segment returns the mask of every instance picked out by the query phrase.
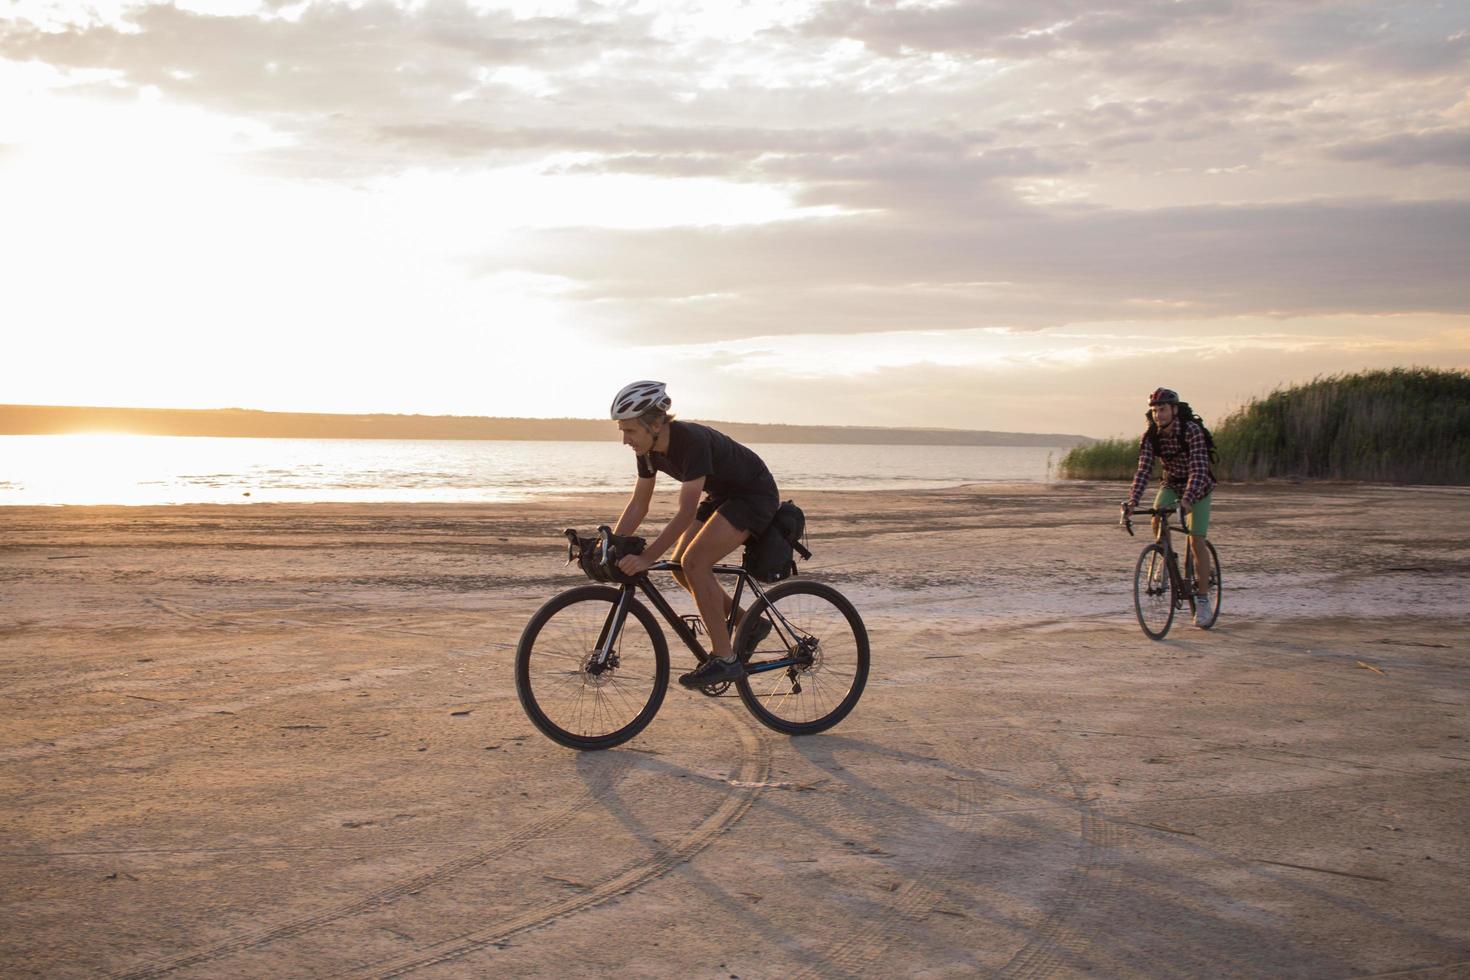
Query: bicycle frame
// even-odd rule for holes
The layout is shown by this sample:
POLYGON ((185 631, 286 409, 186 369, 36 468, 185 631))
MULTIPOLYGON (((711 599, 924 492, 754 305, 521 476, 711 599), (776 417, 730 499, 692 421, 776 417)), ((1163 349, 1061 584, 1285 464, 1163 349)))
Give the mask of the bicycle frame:
MULTIPOLYGON (((1179 524, 1170 524, 1169 518, 1179 513, 1178 507, 1140 510, 1134 513, 1145 514, 1160 521, 1156 540, 1163 549, 1166 568, 1174 586, 1175 606, 1182 605, 1193 592, 1193 583, 1185 578, 1179 568, 1178 556, 1179 552, 1172 546, 1172 534, 1178 532, 1188 536, 1190 532, 1184 524, 1181 515, 1179 524)), ((1120 522, 1132 537, 1134 533, 1130 515, 1125 514, 1120 522)))
MULTIPOLYGON (((647 572, 660 571, 676 572, 682 570, 681 563, 670 560, 660 560, 632 581, 624 581, 620 586, 621 596, 601 628, 594 654, 585 668, 591 673, 599 673, 616 649, 632 597, 640 591, 701 664, 710 657, 693 632, 650 578, 647 572)), ((733 575, 738 579, 732 601, 732 617, 748 584, 756 600, 765 600, 765 593, 743 567, 718 564, 712 570, 719 575, 733 575)), ((776 606, 768 604, 766 608, 771 613, 776 634, 784 643, 788 653, 801 648, 795 630, 776 606)), ((805 665, 811 659, 796 655, 789 655, 779 659, 745 664, 745 671, 747 675, 805 665)), ((727 619, 724 626, 727 630, 734 624, 727 619)))
POLYGON ((697 615, 679 615, 671 601, 683 606, 653 573, 674 573, 683 585, 693 566, 677 560, 654 561, 655 554, 622 564, 639 572, 626 575, 617 565, 621 555, 645 553, 647 542, 634 536, 616 535, 603 525, 597 539, 567 528, 568 556, 594 584, 569 589, 547 599, 528 622, 516 647, 515 693, 530 720, 546 737, 571 749, 605 749, 633 738, 653 720, 670 687, 669 637, 660 617, 698 660, 708 666, 712 653, 700 645, 707 625, 721 654, 726 652, 721 631, 736 625, 731 643, 742 664, 716 674, 727 679, 700 684, 694 677, 679 677, 681 684, 706 697, 737 696, 760 724, 787 735, 810 735, 827 730, 847 716, 858 702, 869 676, 870 650, 866 629, 850 600, 828 584, 796 580, 764 587, 759 577, 735 564, 714 564, 712 571, 735 596, 730 612, 705 624, 697 615))

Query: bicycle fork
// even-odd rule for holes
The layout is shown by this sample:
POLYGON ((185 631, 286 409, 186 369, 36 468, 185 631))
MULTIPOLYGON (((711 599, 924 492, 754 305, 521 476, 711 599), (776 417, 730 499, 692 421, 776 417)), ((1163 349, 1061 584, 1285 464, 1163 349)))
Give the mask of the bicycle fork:
POLYGON ((616 649, 625 621, 629 602, 632 595, 632 589, 625 585, 620 594, 618 602, 609 613, 602 626, 595 648, 585 667, 586 672, 595 676, 607 669, 616 649))
POLYGON ((1171 555, 1167 552, 1162 553, 1155 553, 1151 559, 1147 570, 1146 587, 1151 594, 1161 591, 1168 587, 1173 580, 1171 565, 1171 555))

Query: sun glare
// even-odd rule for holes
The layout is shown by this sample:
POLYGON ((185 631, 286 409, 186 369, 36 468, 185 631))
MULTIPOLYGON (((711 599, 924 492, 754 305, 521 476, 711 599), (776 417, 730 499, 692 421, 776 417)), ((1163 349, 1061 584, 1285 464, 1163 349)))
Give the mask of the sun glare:
POLYGON ((8 440, 12 470, 30 475, 14 503, 61 501, 70 504, 111 504, 132 505, 162 503, 156 486, 166 469, 159 464, 170 456, 170 437, 148 436, 112 431, 85 431, 57 437, 28 437, 27 441, 8 440))
POLYGON ((483 244, 487 233, 528 228, 592 228, 645 229, 687 226, 731 226, 760 224, 843 213, 837 208, 796 206, 789 191, 774 185, 740 183, 705 177, 676 178, 597 172, 599 157, 589 154, 565 154, 532 164, 467 174, 439 174, 417 171, 371 181, 370 187, 398 213, 437 217, 445 241, 463 240, 464 245, 483 244), (466 221, 466 202, 470 202, 472 221, 466 221))

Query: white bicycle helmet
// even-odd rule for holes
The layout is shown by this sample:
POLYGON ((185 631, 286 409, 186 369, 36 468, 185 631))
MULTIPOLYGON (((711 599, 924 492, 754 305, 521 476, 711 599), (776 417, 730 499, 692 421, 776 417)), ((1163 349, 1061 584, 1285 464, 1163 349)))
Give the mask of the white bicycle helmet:
POLYGON ((622 420, 635 418, 652 409, 666 411, 672 403, 666 392, 666 386, 663 382, 647 381, 637 381, 626 386, 618 392, 611 405, 610 413, 613 420, 622 420))

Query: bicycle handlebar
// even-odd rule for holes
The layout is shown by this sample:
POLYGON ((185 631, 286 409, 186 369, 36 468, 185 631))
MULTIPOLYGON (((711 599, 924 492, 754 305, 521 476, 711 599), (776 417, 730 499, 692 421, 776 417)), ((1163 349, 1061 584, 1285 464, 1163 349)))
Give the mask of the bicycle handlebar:
POLYGON ((573 528, 568 528, 563 532, 569 543, 567 563, 578 562, 589 575, 598 581, 633 581, 615 568, 613 559, 632 554, 641 554, 647 545, 642 537, 616 535, 608 525, 600 525, 597 530, 597 538, 583 537, 573 528), (597 554, 583 557, 589 546, 597 548, 597 554), (589 559, 602 574, 596 575, 588 565, 589 559))
MULTIPOLYGON (((568 551, 567 564, 582 561, 588 546, 594 543, 591 538, 584 538, 575 528, 568 528, 563 532, 568 542, 568 551)), ((600 554, 598 556, 598 563, 605 567, 607 556, 606 538, 602 534, 599 528, 599 537, 601 544, 600 554)))
MULTIPOLYGON (((587 545, 594 542, 591 538, 583 538, 575 528, 566 528, 563 535, 569 540, 569 562, 579 559, 581 550, 587 545)), ((597 530, 597 542, 600 548, 599 563, 606 567, 609 556, 609 550, 613 535, 609 525, 600 525, 597 530)))
MULTIPOLYGON (((1179 505, 1168 507, 1124 510, 1118 523, 1133 537, 1132 515, 1137 514, 1160 518, 1164 520, 1166 524, 1169 517, 1182 511, 1179 505)), ((1187 531, 1181 523, 1180 529, 1187 531)))

